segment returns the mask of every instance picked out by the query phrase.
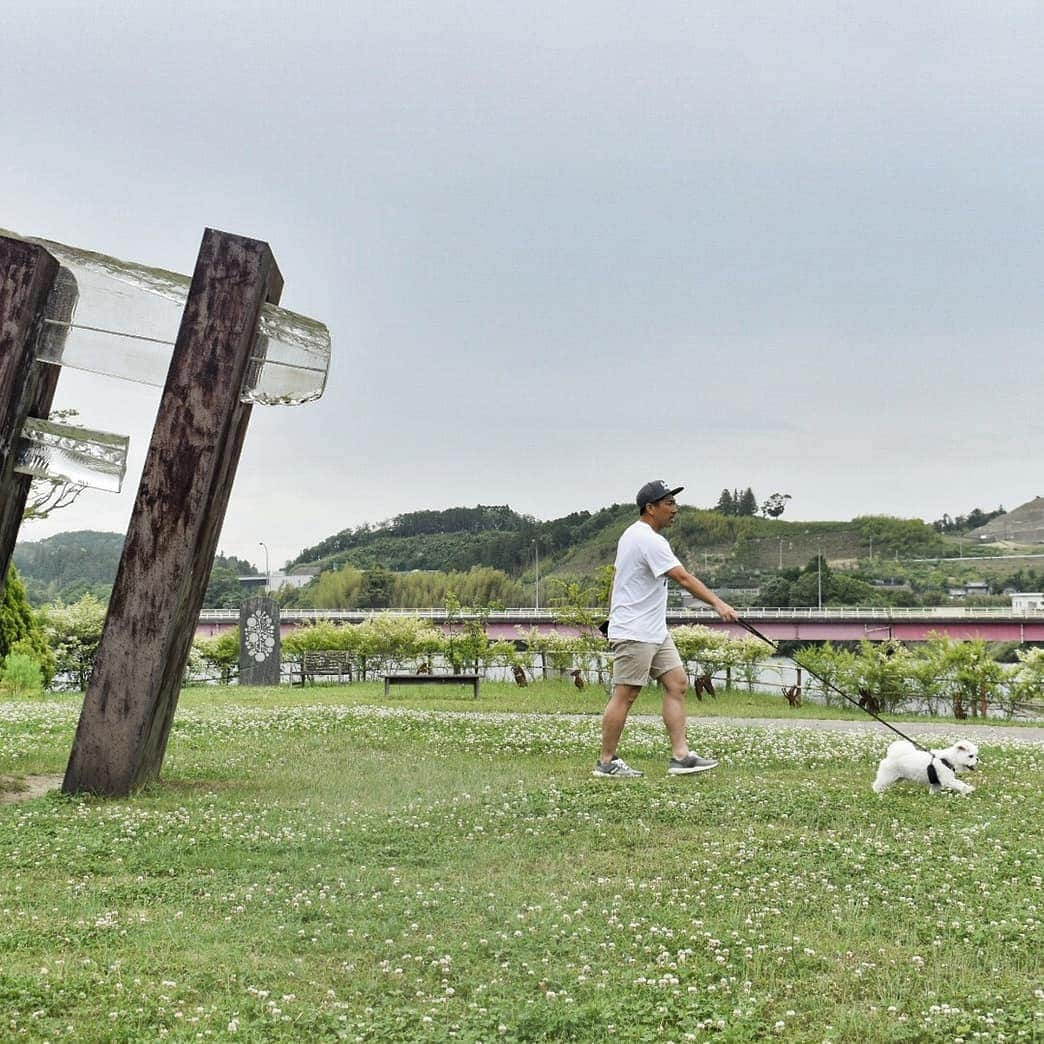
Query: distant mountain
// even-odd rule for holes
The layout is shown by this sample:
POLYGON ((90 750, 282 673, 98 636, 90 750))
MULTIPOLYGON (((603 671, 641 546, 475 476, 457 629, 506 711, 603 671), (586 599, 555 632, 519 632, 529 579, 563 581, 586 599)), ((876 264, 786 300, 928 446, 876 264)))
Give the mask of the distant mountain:
POLYGON ((423 511, 404 514, 385 522, 342 531, 305 550, 290 565, 319 565, 321 572, 350 564, 363 569, 378 565, 394 572, 416 570, 465 571, 475 566, 489 566, 515 577, 534 567, 538 556, 549 563, 611 526, 622 530, 624 520, 635 518, 635 509, 617 505, 593 513, 583 510, 546 523, 513 511, 509 506, 478 506, 471 508, 460 507, 439 511, 423 511))
MULTIPOLYGON (((30 603, 37 606, 60 600, 69 604, 89 593, 104 602, 108 601, 116 575, 125 538, 121 533, 86 531, 60 533, 36 542, 16 543, 13 560, 25 584, 30 603)), ((255 572, 255 566, 243 560, 216 555, 204 601, 205 608, 237 607, 242 597, 242 588, 238 580, 239 575, 255 572)))
POLYGON ((1013 544, 1044 544, 1044 497, 1037 497, 1032 500, 1008 512, 993 519, 985 525, 971 531, 969 537, 986 542, 1009 542, 1013 544))
MULTIPOLYGON (((541 575, 594 579, 601 568, 613 562, 616 543, 623 529, 638 517, 635 506, 616 504, 592 513, 583 510, 545 523, 517 513, 506 506, 465 508, 405 514, 380 524, 345 530, 302 552, 293 563, 317 566, 321 573, 348 565, 363 569, 379 566, 397 573, 413 570, 465 571, 475 566, 493 567, 515 578, 535 576, 538 557, 541 575)), ((847 562, 877 555, 947 554, 947 544, 934 528, 921 521, 868 517, 845 522, 790 523, 777 519, 727 515, 711 510, 683 507, 668 535, 677 554, 692 572, 717 580, 743 582, 762 571, 803 566, 819 552, 832 561, 847 562)))
MULTIPOLYGON (((289 568, 309 566, 321 574, 351 565, 359 569, 406 573, 416 570, 463 574, 478 566, 501 571, 514 580, 532 583, 539 568, 540 579, 597 581, 602 568, 613 563, 616 543, 622 531, 638 517, 633 504, 615 504, 597 511, 579 511, 547 522, 516 512, 507 505, 464 507, 406 513, 387 521, 341 531, 300 552, 289 568)), ((668 535, 677 555, 690 570, 716 586, 756 587, 763 575, 804 568, 819 555, 839 569, 921 556, 955 557, 965 549, 921 520, 868 516, 845 522, 790 522, 779 519, 724 514, 717 510, 683 507, 668 535)), ((62 534, 16 547, 15 560, 35 605, 59 599, 72 602, 88 591, 105 600, 114 580, 124 537, 119 534, 84 531, 62 534)), ((204 603, 206 607, 235 607, 243 597, 237 576, 255 571, 251 563, 217 556, 204 603)), ((308 587, 295 596, 299 605, 308 605, 308 587)))
POLYGON ((118 533, 89 531, 62 532, 37 542, 19 542, 15 547, 13 560, 25 584, 30 603, 38 605, 60 599, 68 603, 77 600, 88 592, 107 602, 114 581, 125 537, 118 533))

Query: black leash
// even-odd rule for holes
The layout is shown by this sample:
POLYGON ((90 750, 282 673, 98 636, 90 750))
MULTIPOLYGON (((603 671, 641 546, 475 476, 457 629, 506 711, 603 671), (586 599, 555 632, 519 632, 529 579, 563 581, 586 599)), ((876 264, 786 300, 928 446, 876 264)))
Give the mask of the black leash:
MULTIPOLYGON (((842 697, 850 703, 864 711, 873 718, 919 750, 930 753, 928 749, 907 735, 872 711, 862 705, 842 690, 793 658, 788 656, 796 666, 804 670, 823 685, 842 697)), ((741 618, 736 621, 747 631, 770 646, 777 655, 781 655, 777 644, 769 639, 752 625, 741 618)))

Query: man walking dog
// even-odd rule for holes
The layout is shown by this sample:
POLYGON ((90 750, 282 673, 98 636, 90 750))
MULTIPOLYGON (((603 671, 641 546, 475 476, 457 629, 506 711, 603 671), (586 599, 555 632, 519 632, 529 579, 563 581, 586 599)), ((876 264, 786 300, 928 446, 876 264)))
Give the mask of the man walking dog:
POLYGON ((667 773, 680 776, 711 769, 718 763, 692 753, 687 743, 685 697, 688 678, 666 623, 668 579, 674 580, 694 596, 713 607, 723 621, 736 622, 739 614, 684 568, 661 532, 672 524, 679 510, 675 498, 684 487, 670 488, 663 480, 645 483, 636 495, 640 518, 625 531, 618 542, 607 636, 614 654, 613 691, 603 717, 602 752, 593 774, 602 777, 625 778, 643 776, 619 757, 617 747, 632 704, 650 679, 659 681, 663 689, 663 717, 672 749, 667 773))

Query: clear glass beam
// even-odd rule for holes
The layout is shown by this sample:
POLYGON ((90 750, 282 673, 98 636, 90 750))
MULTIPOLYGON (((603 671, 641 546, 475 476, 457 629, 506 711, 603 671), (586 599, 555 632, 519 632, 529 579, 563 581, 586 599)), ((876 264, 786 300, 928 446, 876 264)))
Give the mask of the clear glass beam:
MULTIPOLYGON (((60 271, 45 312, 45 326, 36 354, 42 361, 159 387, 163 387, 191 281, 187 276, 39 238, 23 237, 0 229, 0 235, 30 239, 52 253, 60 263, 60 271)), ((320 398, 325 388, 331 353, 330 330, 323 323, 267 303, 262 309, 256 345, 241 392, 241 401, 266 405, 294 405, 320 398)))
POLYGON ((35 418, 28 418, 23 425, 14 471, 38 478, 62 479, 70 484, 119 493, 122 487, 127 465, 128 437, 35 418))

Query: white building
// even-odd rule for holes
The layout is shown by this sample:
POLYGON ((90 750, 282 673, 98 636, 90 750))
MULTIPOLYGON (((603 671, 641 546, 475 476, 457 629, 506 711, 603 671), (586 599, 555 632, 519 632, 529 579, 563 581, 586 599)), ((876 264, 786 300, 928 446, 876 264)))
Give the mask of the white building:
POLYGON ((318 573, 318 568, 288 574, 284 572, 273 572, 267 576, 258 574, 239 576, 238 579, 242 586, 252 591, 265 590, 273 592, 286 588, 300 588, 306 586, 318 573))
POLYGON ((1011 595, 1012 603, 1012 609, 1016 611, 1035 610, 1044 610, 1044 593, 1038 592, 1034 593, 1014 593, 1011 595))

